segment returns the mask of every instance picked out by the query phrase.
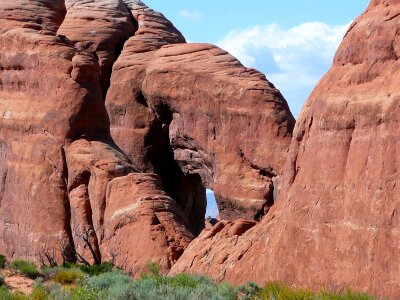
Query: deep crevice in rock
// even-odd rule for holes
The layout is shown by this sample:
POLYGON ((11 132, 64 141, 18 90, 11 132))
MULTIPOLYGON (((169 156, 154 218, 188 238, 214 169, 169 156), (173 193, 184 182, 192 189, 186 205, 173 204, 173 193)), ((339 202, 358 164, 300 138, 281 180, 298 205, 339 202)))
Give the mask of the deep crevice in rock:
MULTIPOLYGON (((147 158, 151 163, 156 173, 161 177, 165 191, 178 203, 188 218, 192 233, 198 236, 205 225, 205 214, 207 202, 206 197, 206 189, 202 182, 201 177, 197 174, 184 174, 176 161, 175 161, 173 148, 171 146, 169 136, 169 129, 173 116, 173 112, 168 105, 162 104, 154 107, 153 110, 157 117, 153 123, 149 131, 150 132, 145 141, 145 147, 150 149, 147 154, 147 158)), ((144 101, 147 102, 143 96, 144 101)))
POLYGON ((74 254, 75 252, 75 246, 71 224, 71 209, 69 196, 68 183, 68 166, 66 158, 65 148, 63 147, 62 146, 61 151, 63 167, 63 177, 65 182, 64 189, 65 197, 63 203, 64 201, 64 207, 66 214, 66 220, 65 229, 68 236, 68 243, 66 251, 66 255, 67 260, 72 262, 76 262, 76 258, 74 254))

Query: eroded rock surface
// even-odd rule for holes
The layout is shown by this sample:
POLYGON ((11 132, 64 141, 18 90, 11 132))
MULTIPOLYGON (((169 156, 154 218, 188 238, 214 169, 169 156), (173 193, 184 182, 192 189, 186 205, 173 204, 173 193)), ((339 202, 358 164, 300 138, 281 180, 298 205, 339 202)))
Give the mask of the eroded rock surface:
MULTIPOLYGON (((105 217, 107 199, 106 192, 111 181, 118 177, 124 178, 137 169, 111 139, 109 132, 109 120, 104 104, 104 98, 112 66, 127 37, 134 35, 136 26, 128 6, 121 1, 65 1, 37 1, 21 1, 13 3, 0 2, 0 116, 0 174, 1 180, 0 221, 0 252, 10 257, 23 257, 37 260, 45 251, 56 252, 62 247, 72 260, 75 252, 88 261, 94 262, 92 254, 82 236, 87 235, 94 252, 100 258, 119 257, 107 250, 104 240, 107 225, 112 222, 105 217)), ((153 249, 151 260, 160 262, 166 270, 176 260, 193 236, 187 228, 188 221, 184 217, 173 223, 183 212, 173 199, 168 198, 159 186, 153 186, 153 197, 167 198, 160 205, 160 199, 147 201, 142 212, 151 215, 159 212, 164 223, 168 220, 175 230, 152 223, 147 225, 148 230, 154 233, 135 240, 139 249, 143 245, 153 249)), ((140 263, 128 259, 126 267, 137 272, 142 271, 149 258, 138 255, 140 263)), ((128 241, 133 231, 116 229, 112 236, 128 241)), ((136 204, 136 198, 128 198, 135 191, 133 187, 125 190, 124 197, 136 204)), ((138 220, 136 226, 142 227, 144 221, 138 220)), ((56 253, 59 260, 62 253, 56 253)), ((143 182, 147 178, 143 173, 143 182)))
POLYGON ((163 191, 160 178, 154 174, 132 173, 127 176, 114 179, 109 184, 107 190, 105 216, 105 229, 102 253, 106 253, 110 256, 116 255, 116 263, 136 275, 145 270, 149 261, 157 261, 161 266, 163 270, 168 270, 177 260, 193 239, 193 234, 188 230, 189 226, 186 216, 176 202, 163 191))
MULTIPOLYGON (((111 119, 111 133, 116 142, 138 167, 145 171, 155 171, 161 175, 167 191, 184 206, 189 196, 182 192, 189 178, 206 186, 214 190, 222 219, 233 219, 244 217, 257 219, 262 217, 273 203, 273 178, 281 174, 291 136, 294 120, 285 101, 278 90, 260 73, 254 70, 245 68, 233 57, 226 52, 212 45, 206 44, 177 44, 165 45, 158 50, 145 52, 136 50, 137 44, 136 35, 127 41, 121 55, 114 66, 112 81, 106 102, 111 119)), ((201 211, 197 210, 187 215, 191 220, 204 218, 205 206, 201 211)), ((202 202, 201 195, 193 198, 194 203, 202 202)))
MULTIPOLYGON (((273 179, 281 173, 291 137, 294 120, 281 93, 257 71, 245 68, 229 54, 214 46, 205 44, 186 44, 184 37, 164 16, 137 0, 0 1, 0 252, 14 258, 40 259, 46 251, 57 252, 57 258, 80 259, 92 263, 112 259, 135 275, 139 275, 149 261, 159 262, 165 272, 177 261, 193 238, 204 226, 204 215, 206 206, 205 185, 216 190, 222 216, 232 219, 243 215, 260 220, 273 202, 273 179)), ((240 235, 256 222, 251 221, 232 231, 240 235)))
POLYGON ((332 68, 317 86, 305 105, 296 126, 278 202, 263 221, 238 239, 230 256, 222 261, 218 259, 219 249, 229 249, 232 242, 221 233, 202 242, 199 236, 174 268, 172 273, 194 271, 212 275, 216 278, 228 280, 236 283, 253 280, 263 283, 270 280, 282 280, 290 284, 312 287, 318 289, 322 287, 337 289, 349 287, 381 296, 389 296, 396 300, 400 295, 400 273, 397 266, 399 262, 399 220, 398 216, 399 200, 398 126, 399 112, 399 39, 400 1, 372 1, 364 14, 354 21, 336 55, 332 68), (212 244, 209 251, 202 256, 195 255, 212 244))
POLYGON ((98 63, 90 55, 77 51, 73 44, 61 37, 54 35, 63 18, 62 13, 65 9, 61 1, 25 1, 15 2, 1 1, 0 6, 0 54, 0 145, 1 150, 0 169, 1 186, 0 201, 0 251, 10 256, 25 257, 33 257, 38 245, 54 245, 60 240, 70 243, 69 209, 63 148, 67 140, 84 134, 91 138, 108 134, 108 118, 100 97, 100 87, 98 83, 98 63), (74 80, 71 74, 82 79, 82 84, 74 80), (83 76, 88 69, 91 73, 83 76))
POLYGON ((122 0, 102 0, 98 1, 76 0, 65 0, 67 12, 64 20, 57 32, 59 35, 64 35, 70 40, 78 44, 78 46, 88 51, 95 52, 98 58, 101 69, 101 79, 102 90, 105 97, 109 84, 112 67, 120 52, 126 40, 136 32, 136 21, 131 14, 129 9, 122 0))

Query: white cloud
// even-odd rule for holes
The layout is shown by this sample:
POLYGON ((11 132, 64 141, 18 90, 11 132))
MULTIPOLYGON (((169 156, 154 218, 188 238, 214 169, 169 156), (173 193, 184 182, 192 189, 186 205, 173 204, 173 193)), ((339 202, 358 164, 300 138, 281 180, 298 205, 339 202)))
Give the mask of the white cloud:
POLYGON ((184 10, 179 11, 179 16, 190 21, 197 22, 201 21, 202 17, 202 14, 198 11, 189 11, 184 9, 184 10))
POLYGON ((323 74, 330 68, 334 54, 342 39, 349 25, 333 26, 318 22, 305 23, 287 30, 281 28, 276 24, 252 27, 241 31, 237 30, 231 32, 217 44, 228 51, 240 60, 244 65, 256 68, 266 74, 268 79, 281 91, 289 103, 293 113, 296 117, 301 109, 302 105, 323 74))

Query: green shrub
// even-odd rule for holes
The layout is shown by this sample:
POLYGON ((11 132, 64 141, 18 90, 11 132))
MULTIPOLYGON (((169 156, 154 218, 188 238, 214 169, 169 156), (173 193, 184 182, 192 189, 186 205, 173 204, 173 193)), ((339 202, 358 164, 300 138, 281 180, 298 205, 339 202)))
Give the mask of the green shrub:
POLYGON ((110 290, 107 300, 115 299, 116 300, 121 300, 125 299, 132 300, 160 299, 171 300, 196 300, 200 299, 215 300, 237 300, 237 291, 227 284, 217 285, 218 284, 200 283, 196 284, 196 287, 186 286, 175 286, 167 284, 158 284, 154 281, 147 279, 142 279, 133 282, 130 286, 121 287, 118 291, 115 287, 110 290))
POLYGON ((6 263, 7 261, 5 256, 4 255, 0 255, 0 269, 4 269, 6 265, 6 263))
POLYGON ((374 300, 374 298, 368 295, 360 293, 356 293, 350 290, 340 293, 331 293, 324 291, 318 293, 314 293, 310 290, 306 289, 298 289, 289 287, 277 282, 267 284, 264 288, 258 290, 258 291, 253 299, 262 300, 374 300))
POLYGON ((96 276, 105 273, 113 271, 114 265, 112 262, 104 262, 98 265, 80 265, 79 268, 84 272, 92 276, 96 276))
POLYGON ((64 294, 65 298, 60 298, 62 299, 75 300, 101 300, 106 299, 105 296, 105 292, 107 291, 102 291, 89 286, 82 286, 69 292, 64 291, 64 294))
POLYGON ((76 268, 68 268, 70 269, 63 268, 59 268, 54 275, 50 277, 51 280, 57 283, 64 285, 76 284, 83 281, 84 277, 84 274, 80 269, 76 268))
POLYGON ((149 262, 147 265, 147 273, 142 274, 144 275, 155 276, 160 276, 161 267, 158 263, 154 262, 149 262))
POLYGON ((30 296, 30 300, 47 300, 49 296, 49 292, 42 286, 38 286, 36 287, 35 287, 31 295, 30 296))
POLYGON ((0 287, 0 299, 3 300, 30 300, 29 297, 24 295, 20 293, 11 293, 5 286, 1 286, 3 287, 0 287))
POLYGON ((268 284, 261 290, 257 293, 257 299, 270 300, 314 300, 315 296, 311 290, 301 289, 296 289, 289 287, 277 282, 273 282, 268 284))
POLYGON ((10 299, 10 294, 8 290, 5 286, 1 286, 0 289, 0 299, 4 299, 6 300, 10 299))
POLYGON ((145 300, 149 299, 182 300, 196 300, 200 299, 221 300, 237 300, 237 291, 227 284, 217 285, 208 278, 200 276, 194 276, 183 274, 172 277, 161 276, 156 272, 152 272, 152 276, 148 273, 137 280, 133 281, 126 277, 117 275, 110 279, 111 283, 107 283, 108 278, 105 273, 97 278, 90 278, 87 283, 97 288, 107 288, 105 295, 107 300, 145 300), (97 286, 94 285, 97 281, 97 286))
POLYGON ((17 270, 28 277, 33 279, 37 278, 39 274, 34 263, 32 262, 20 259, 12 261, 10 267, 15 270, 17 270))
POLYGON ((98 276, 88 278, 87 281, 87 285, 88 285, 96 289, 102 290, 106 290, 114 286, 121 285, 126 285, 130 284, 133 280, 128 276, 118 272, 111 272, 109 273, 105 273, 98 276))
POLYGON ((260 292, 261 288, 255 283, 253 282, 249 282, 244 285, 240 286, 237 288, 239 296, 239 299, 244 300, 250 300, 255 298, 256 294, 260 292))
POLYGON ((319 293, 318 296, 318 300, 374 300, 375 298, 366 294, 362 293, 358 293, 349 289, 341 293, 329 293, 324 291, 319 293))
POLYGON ((49 295, 48 299, 55 300, 69 300, 69 299, 65 293, 63 288, 61 284, 53 282, 47 282, 45 287, 49 294, 49 295))
POLYGON ((210 278, 202 276, 192 275, 182 274, 181 274, 171 277, 165 277, 165 278, 167 282, 165 283, 173 287, 179 287, 196 288, 200 285, 211 285, 214 283, 213 282, 210 278))

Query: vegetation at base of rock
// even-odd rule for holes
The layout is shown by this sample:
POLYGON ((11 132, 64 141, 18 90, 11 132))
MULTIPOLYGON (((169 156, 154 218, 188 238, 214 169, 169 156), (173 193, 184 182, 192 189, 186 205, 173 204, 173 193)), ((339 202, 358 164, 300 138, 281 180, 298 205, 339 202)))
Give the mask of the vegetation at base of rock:
POLYGON ((79 266, 81 270, 87 274, 94 276, 94 275, 98 275, 112 271, 114 267, 114 264, 111 262, 103 262, 99 264, 89 265, 81 265, 79 266))
MULTIPOLYGON (((24 295, 20 293, 13 293, 9 291, 8 290, 5 286, 1 286, 3 287, 0 287, 0 299, 3 300, 30 300, 30 299, 29 297, 24 295)), ((35 298, 31 298, 32 299, 34 299, 35 298)))
POLYGON ((374 300, 375 298, 366 294, 353 292, 353 291, 349 289, 343 292, 339 293, 332 293, 325 291, 321 291, 315 294, 312 290, 306 289, 299 289, 287 286, 281 283, 277 282, 273 282, 266 285, 262 288, 256 288, 252 297, 247 299, 262 300, 374 300))
POLYGON ((32 262, 21 259, 17 259, 17 260, 12 261, 10 265, 11 269, 13 269, 25 275, 29 278, 30 278, 34 279, 38 277, 39 273, 37 270, 36 265, 32 262))
POLYGON ((82 270, 78 268, 74 267, 75 268, 59 268, 55 273, 50 279, 55 282, 64 285, 76 284, 80 282, 84 279, 84 274, 82 270))
POLYGON ((6 266, 7 261, 5 256, 4 255, 0 255, 0 269, 4 269, 6 266))
POLYGON ((0 300, 7 300, 145 300, 151 299, 176 300, 196 300, 200 299, 215 300, 373 300, 374 298, 365 294, 357 293, 347 290, 342 293, 333 293, 323 292, 315 293, 307 289, 299 289, 287 286, 281 283, 273 282, 261 287, 254 283, 250 282, 243 286, 235 287, 225 283, 218 284, 208 277, 198 275, 180 274, 173 276, 165 276, 160 273, 161 267, 156 263, 152 262, 148 264, 147 271, 135 280, 109 263, 95 267, 86 265, 66 264, 62 267, 42 267, 40 274, 33 263, 23 260, 15 260, 10 263, 10 268, 17 270, 28 277, 39 276, 36 280, 34 289, 30 295, 25 295, 18 292, 10 292, 4 282, 4 277, 0 276, 0 300))

